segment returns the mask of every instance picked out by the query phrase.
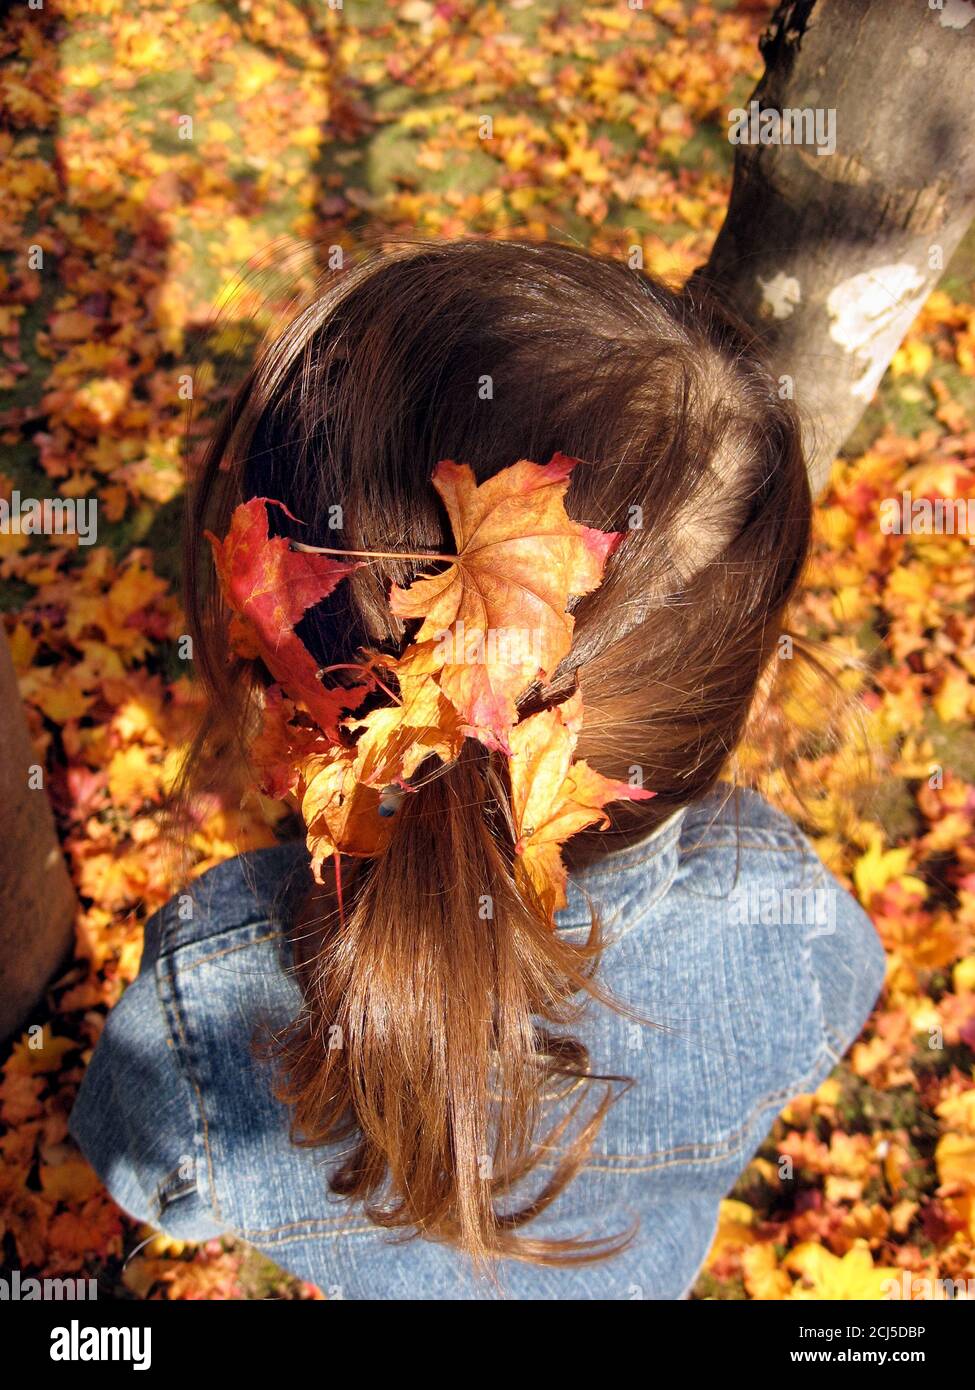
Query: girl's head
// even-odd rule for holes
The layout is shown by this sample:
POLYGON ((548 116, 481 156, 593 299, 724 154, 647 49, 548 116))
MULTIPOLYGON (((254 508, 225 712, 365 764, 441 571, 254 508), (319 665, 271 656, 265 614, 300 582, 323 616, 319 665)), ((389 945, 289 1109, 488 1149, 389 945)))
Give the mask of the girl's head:
MULTIPOLYGON (((430 476, 442 458, 468 463, 480 482, 521 458, 546 463, 558 451, 578 458, 567 503, 571 517, 594 528, 627 532, 597 591, 577 601, 572 649, 545 689, 525 692, 523 716, 581 689, 586 715, 576 752, 609 777, 642 780, 655 799, 611 806, 615 831, 570 841, 570 863, 648 831, 713 788, 739 739, 809 547, 810 499, 796 416, 738 328, 689 290, 677 295, 639 272, 554 244, 464 241, 440 244, 402 243, 342 275, 267 348, 224 415, 192 500, 187 569, 188 606, 211 707, 198 749, 227 756, 245 746, 256 694, 269 679, 259 664, 230 660, 227 624, 202 531, 225 534, 234 507, 253 496, 278 499, 304 526, 269 508, 275 532, 334 549, 414 553, 451 550, 451 531, 430 476)), ((298 1142, 354 1141, 331 1186, 365 1202, 373 1220, 484 1254, 553 1261, 612 1254, 620 1240, 535 1242, 524 1224, 555 1197, 582 1164, 615 1090, 565 1028, 591 993, 600 944, 596 927, 584 946, 560 938, 515 884, 507 784, 496 757, 469 739, 456 762, 437 768, 400 804, 387 852, 357 866, 340 923, 328 895, 311 898, 295 934, 308 942, 304 1010, 277 1045, 281 1095, 291 1105, 298 1142), (534 1168, 545 1145, 548 1165, 530 1205, 513 1214, 503 1204, 508 1188, 534 1168), (539 1128, 540 1096, 564 1079, 568 1093, 553 1127, 539 1128)), ((361 646, 398 653, 410 636, 389 608, 390 583, 410 584, 420 564, 392 557, 361 567, 301 622, 298 633, 322 667, 352 662, 361 646)))

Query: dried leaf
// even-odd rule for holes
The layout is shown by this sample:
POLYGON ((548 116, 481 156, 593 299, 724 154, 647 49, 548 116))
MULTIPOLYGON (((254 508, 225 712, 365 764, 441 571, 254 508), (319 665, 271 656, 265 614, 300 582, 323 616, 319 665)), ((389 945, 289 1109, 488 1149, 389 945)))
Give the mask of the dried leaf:
POLYGON ((284 537, 270 538, 266 506, 277 506, 294 520, 282 503, 258 497, 236 508, 227 536, 222 542, 207 531, 225 599, 236 615, 232 635, 238 654, 246 658, 258 656, 292 700, 307 711, 329 738, 338 739, 338 723, 343 713, 358 706, 370 687, 366 684, 349 689, 323 686, 315 661, 293 628, 310 608, 333 592, 338 583, 358 568, 360 562, 295 551, 284 537))
POLYGON ((492 747, 507 748, 507 732, 516 717, 515 700, 535 678, 548 679, 571 647, 574 619, 568 611, 570 597, 590 593, 601 581, 605 563, 623 538, 621 533, 605 533, 571 521, 563 506, 571 473, 578 461, 557 453, 547 466, 523 460, 495 474, 479 486, 470 467, 446 459, 438 464, 432 480, 446 507, 458 551, 443 573, 419 578, 405 589, 394 585, 390 598, 393 613, 404 619, 423 619, 414 641, 438 643, 441 667, 439 685, 460 713, 465 729, 492 747))

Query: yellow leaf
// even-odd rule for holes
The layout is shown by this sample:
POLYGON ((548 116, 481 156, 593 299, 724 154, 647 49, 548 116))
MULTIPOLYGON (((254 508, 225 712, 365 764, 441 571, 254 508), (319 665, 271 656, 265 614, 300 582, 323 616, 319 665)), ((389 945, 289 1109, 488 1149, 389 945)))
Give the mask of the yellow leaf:
POLYGON ((945 1099, 936 1108, 936 1113, 951 1129, 963 1131, 969 1135, 975 1137, 975 1088, 945 1099))
POLYGON ((916 340, 909 340, 899 348, 891 362, 891 371, 894 376, 909 375, 919 378, 924 377, 931 367, 933 360, 933 349, 926 343, 916 340))
POLYGON ((747 1204, 733 1199, 723 1199, 720 1205, 718 1226, 707 1260, 709 1269, 725 1255, 757 1242, 757 1235, 753 1229, 755 1218, 754 1209, 747 1204))
POLYGON ((108 787, 113 803, 124 806, 157 798, 162 788, 162 768, 154 757, 151 749, 141 744, 134 744, 119 750, 113 756, 108 767, 108 787))
POLYGON ((63 1055, 79 1045, 70 1039, 53 1036, 47 1026, 42 1026, 38 1032, 29 1032, 12 1048, 12 1055, 7 1067, 16 1072, 35 1074, 43 1074, 56 1071, 60 1066, 63 1055))
POLYGON ((782 1300, 788 1298, 792 1289, 792 1281, 787 1273, 779 1267, 773 1246, 767 1243, 753 1245, 742 1252, 742 1266, 746 1288, 751 1298, 760 1301, 782 1300))
POLYGON ((871 833, 870 846, 854 865, 853 876, 858 894, 862 902, 868 903, 873 895, 880 892, 891 882, 905 873, 910 862, 912 852, 910 848, 884 849, 882 835, 878 830, 871 833))
POLYGON ((893 1268, 875 1267, 867 1243, 860 1239, 841 1259, 821 1245, 811 1242, 804 1243, 794 1249, 782 1263, 785 1267, 799 1274, 802 1282, 794 1285, 790 1298, 801 1300, 883 1300, 887 1295, 887 1280, 899 1278, 900 1271, 893 1268))
POLYGON ((953 666, 949 666, 942 676, 939 689, 932 702, 936 715, 944 722, 948 723, 964 721, 972 704, 975 687, 964 672, 953 666))
POLYGON ((971 1191, 975 1191, 975 1136, 949 1133, 942 1135, 934 1154, 940 1183, 945 1185, 958 1186, 971 1191))
POLYGON ((965 991, 975 991, 975 955, 968 955, 955 965, 953 972, 953 987, 956 992, 965 991))

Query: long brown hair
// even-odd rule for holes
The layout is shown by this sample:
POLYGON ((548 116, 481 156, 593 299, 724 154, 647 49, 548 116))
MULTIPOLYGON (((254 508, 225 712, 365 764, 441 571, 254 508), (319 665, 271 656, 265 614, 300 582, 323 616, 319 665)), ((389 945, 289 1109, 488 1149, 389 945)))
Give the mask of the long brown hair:
MULTIPOLYGON (((673 292, 639 271, 554 243, 465 240, 389 244, 333 280, 261 355, 223 416, 190 499, 186 573, 187 607, 210 708, 188 771, 245 765, 246 734, 266 671, 229 657, 226 624, 202 530, 225 534, 233 507, 254 495, 280 499, 305 525, 298 530, 275 508, 274 531, 335 548, 413 552, 450 547, 449 525, 429 478, 445 457, 471 464, 479 482, 522 457, 545 463, 557 450, 579 458, 567 506, 579 522, 628 533, 597 592, 577 602, 573 647, 547 689, 526 695, 523 714, 581 685, 587 714, 577 751, 605 775, 627 779, 637 767, 654 800, 613 805, 613 830, 580 836, 569 847, 575 865, 647 832, 712 789, 739 739, 808 551, 811 504, 796 415, 741 330, 696 291, 673 292)), ((618 1087, 567 1031, 598 986, 599 924, 581 945, 554 933, 513 882, 508 786, 491 753, 469 741, 462 756, 404 799, 387 853, 357 866, 341 928, 328 893, 312 894, 293 931, 304 987, 303 1011, 272 1048, 298 1144, 355 1141, 329 1180, 333 1191, 363 1201, 374 1223, 454 1245, 477 1257, 505 1256, 548 1263, 605 1258, 626 1241, 626 1232, 591 1240, 536 1241, 521 1228, 556 1197, 581 1166, 618 1087), (511 1185, 555 1154, 555 1172, 526 1206, 500 1211, 511 1185), (567 1094, 555 1125, 540 1133, 541 1097, 555 1086, 567 1094)), ((390 581, 406 585, 417 571, 410 560, 383 559, 363 567, 304 619, 298 631, 323 667, 351 661, 362 644, 399 652, 405 631, 387 603, 390 581)))

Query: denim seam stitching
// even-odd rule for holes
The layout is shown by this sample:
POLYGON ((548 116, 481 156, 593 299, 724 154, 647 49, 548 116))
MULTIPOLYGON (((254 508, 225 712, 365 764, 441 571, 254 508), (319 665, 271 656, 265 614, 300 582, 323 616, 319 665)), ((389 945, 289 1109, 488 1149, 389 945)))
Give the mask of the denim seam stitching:
MULTIPOLYGON (((606 941, 606 946, 610 947, 641 925, 649 912, 659 903, 671 886, 676 876, 679 866, 678 854, 674 854, 669 868, 654 886, 651 895, 643 902, 634 918, 606 941)), ((572 932, 589 931, 592 925, 591 921, 569 924, 556 928, 556 934, 560 936, 572 932)), ((617 905, 611 917, 600 924, 608 928, 619 919, 625 908, 633 906, 632 894, 625 902, 617 905)))
MULTIPOLYGON (((599 1171, 637 1174, 696 1163, 715 1163, 728 1158, 741 1151, 748 1135, 763 1112, 798 1095, 805 1094, 804 1086, 815 1074, 824 1057, 832 1062, 832 1052, 825 1045, 821 1045, 803 1078, 802 1082, 768 1094, 753 1106, 744 1125, 713 1145, 701 1146, 706 1150, 712 1148, 713 1152, 638 1166, 617 1168, 603 1166, 597 1163, 584 1165, 582 1171, 599 1171)), ((654 1158, 658 1155, 632 1155, 636 1157, 654 1158)), ((539 1167, 554 1167, 558 1165, 541 1163, 539 1167)))
POLYGON ((636 859, 631 856, 636 853, 637 847, 627 850, 620 850, 595 860, 577 875, 573 881, 580 883, 603 877, 616 877, 621 869, 628 869, 642 866, 672 850, 680 841, 680 826, 676 826, 654 846, 636 859))
MULTIPOLYGON (((246 949, 268 941, 280 938, 283 934, 280 929, 276 929, 266 934, 232 946, 226 946, 190 962, 181 964, 181 969, 184 974, 200 966, 220 957, 246 949)), ((258 923, 247 924, 246 926, 271 927, 270 920, 258 923)))
MULTIPOLYGON (((306 1240, 317 1240, 347 1236, 379 1233, 384 1229, 372 1223, 368 1225, 348 1227, 322 1231, 311 1231, 306 1234, 299 1233, 268 1241, 276 1247, 306 1240)), ((253 1241, 255 1235, 263 1239, 274 1235, 277 1230, 282 1228, 271 1228, 268 1232, 251 1232, 243 1231, 239 1233, 244 1239, 253 1241)))
MULTIPOLYGON (((214 1216, 219 1220, 223 1220, 215 1185, 212 1156, 209 1140, 209 1126, 201 1090, 189 1062, 189 1051, 178 1003, 173 989, 172 1012, 182 1046, 182 1057, 185 1074, 196 1096, 198 1110, 202 1127, 200 1135, 207 1162, 208 1185, 214 1216)), ((160 988, 159 972, 156 971, 156 986, 170 1043, 176 1050, 170 1025, 168 1013, 160 988)))
MULTIPOLYGON (((741 1139, 753 1123, 755 1113, 803 1092, 792 1085, 767 1093, 753 1104, 746 1119, 741 1125, 709 1143, 690 1143, 665 1150, 648 1153, 620 1154, 607 1153, 596 1155, 599 1159, 626 1162, 636 1159, 665 1159, 697 1149, 702 1157, 722 1149, 730 1143, 741 1139)), ((822 1042, 803 1079, 813 1074, 819 1061, 824 1053, 832 1057, 832 1051, 822 1042)), ((681 1162, 694 1161, 693 1155, 690 1160, 681 1158, 681 1162)))
MULTIPOLYGON (((809 977, 817 1012, 821 1037, 821 1048, 832 1061, 834 1067, 839 1064, 845 1050, 827 1021, 820 981, 813 962, 811 938, 803 934, 800 944, 803 962, 809 977)), ((827 881, 825 866, 816 856, 815 860, 818 872, 811 889, 813 891, 827 881)))
POLYGON ((767 841, 747 842, 739 837, 695 842, 682 851, 681 858, 689 858, 705 850, 713 849, 776 850, 793 853, 800 853, 806 849, 806 845, 781 832, 767 832, 754 828, 750 833, 768 836, 767 841))

